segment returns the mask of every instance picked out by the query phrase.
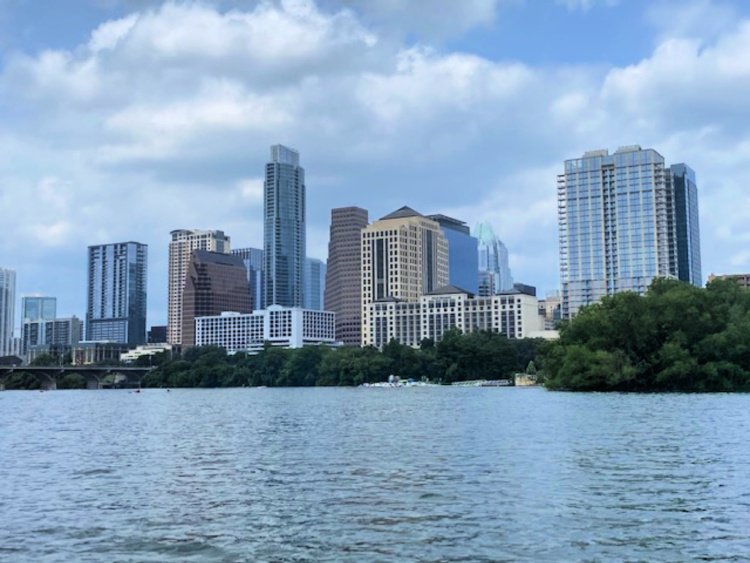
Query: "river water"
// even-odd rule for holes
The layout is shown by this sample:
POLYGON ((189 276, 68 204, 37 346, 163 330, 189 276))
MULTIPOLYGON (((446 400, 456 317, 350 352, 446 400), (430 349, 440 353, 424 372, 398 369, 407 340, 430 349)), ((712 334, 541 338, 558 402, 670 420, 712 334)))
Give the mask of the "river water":
POLYGON ((386 389, 252 389, 190 390, 9 392, 0 392, 0 561, 611 561, 750 561, 750 395, 639 395, 554 393, 534 388, 438 388, 386 389))

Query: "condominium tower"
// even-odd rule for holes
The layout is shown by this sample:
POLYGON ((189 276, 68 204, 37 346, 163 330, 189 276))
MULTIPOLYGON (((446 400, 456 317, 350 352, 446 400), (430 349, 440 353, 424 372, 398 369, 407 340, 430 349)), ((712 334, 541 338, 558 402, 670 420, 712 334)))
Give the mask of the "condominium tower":
POLYGON ((263 267, 263 250, 258 248, 249 248, 232 249, 231 254, 240 257, 245 265, 250 293, 252 311, 264 308, 262 287, 263 267))
POLYGON ((87 303, 85 328, 86 340, 93 341, 105 341, 135 345, 146 343, 147 277, 147 245, 132 241, 128 242, 88 246, 88 280, 87 303))
POLYGON ((697 192, 692 171, 684 165, 666 168, 664 158, 657 151, 634 146, 621 147, 612 156, 605 150, 589 151, 581 158, 565 161, 564 173, 558 176, 558 216, 563 319, 573 317, 582 306, 596 302, 604 296, 627 290, 643 293, 655 277, 678 277, 700 286, 700 249, 697 213, 697 192))
POLYGON ((325 285, 324 310, 335 312, 336 338, 346 345, 358 347, 361 343, 361 322, 362 304, 361 299, 362 231, 368 224, 368 211, 358 207, 343 207, 332 209, 325 285))
POLYGON ((179 229, 171 232, 171 241, 169 245, 168 317, 167 342, 171 344, 182 344, 182 301, 187 271, 192 251, 199 249, 213 252, 230 253, 230 239, 223 231, 215 230, 179 229))
POLYGON ((266 164, 264 188, 264 238, 263 301, 265 307, 275 304, 288 307, 299 307, 303 305, 303 292, 304 262, 306 254, 305 211, 305 185, 304 170, 299 164, 299 152, 281 145, 273 145, 271 149, 271 161, 266 164))
POLYGON ((438 223, 405 206, 362 229, 362 343, 370 342, 371 320, 371 303, 385 299, 394 299, 416 302, 423 295, 448 285, 449 273, 448 260, 449 256, 448 243, 438 223))
POLYGON ((308 257, 305 261, 304 280, 304 308, 310 310, 323 310, 325 288, 326 270, 327 270, 326 263, 322 260, 308 257))
POLYGON ((14 353, 13 339, 14 335, 15 305, 16 277, 15 271, 10 269, 0 268, 0 356, 7 356, 14 353))

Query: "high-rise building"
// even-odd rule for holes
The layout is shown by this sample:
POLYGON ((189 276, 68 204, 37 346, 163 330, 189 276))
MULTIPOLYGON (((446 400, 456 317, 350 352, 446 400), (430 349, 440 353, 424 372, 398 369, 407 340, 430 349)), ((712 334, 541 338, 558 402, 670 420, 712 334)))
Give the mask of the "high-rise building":
POLYGON ((183 295, 181 343, 184 347, 195 346, 196 317, 219 315, 223 312, 251 313, 250 295, 244 263, 240 257, 224 253, 195 250, 191 254, 183 295))
POLYGON ((304 288, 304 309, 323 311, 325 289, 326 273, 326 263, 321 260, 313 258, 306 258, 305 263, 304 288))
POLYGON ((684 165, 677 165, 671 169, 665 166, 665 160, 657 151, 633 145, 619 148, 612 156, 605 150, 588 151, 582 158, 566 160, 564 173, 558 176, 558 218, 560 245, 560 265, 562 292, 562 318, 571 318, 581 307, 598 301, 604 296, 623 291, 645 292, 654 277, 679 277, 700 285, 700 248, 697 215, 697 192, 693 171, 684 165))
POLYGON ((230 253, 230 238, 219 230, 178 229, 171 232, 171 241, 169 247, 168 318, 167 342, 171 344, 182 344, 182 301, 187 271, 192 251, 200 249, 213 252, 230 253))
POLYGON ((439 223, 448 243, 449 253, 449 284, 463 289, 471 293, 477 293, 479 288, 478 255, 478 239, 472 236, 469 228, 465 222, 441 214, 427 215, 427 217, 439 223))
POLYGON ((362 310, 361 295, 362 239, 361 230, 368 226, 368 210, 357 207, 332 208, 325 288, 324 309, 335 312, 336 338, 346 345, 353 346, 361 346, 361 316, 362 310))
POLYGON ((242 248, 232 250, 232 254, 238 256, 242 259, 246 269, 251 299, 251 304, 252 310, 263 309, 263 293, 262 289, 263 267, 263 250, 256 248, 242 248))
POLYGON ((88 246, 88 279, 87 306, 85 327, 86 341, 104 341, 134 345, 145 343, 146 338, 147 286, 147 245, 131 241, 127 242, 88 246))
POLYGON ((405 206, 362 229, 362 343, 371 342, 371 303, 385 299, 394 299, 415 302, 423 295, 448 285, 448 243, 439 223, 405 206))
POLYGON ((75 315, 69 318, 25 320, 22 327, 22 353, 27 356, 33 347, 47 346, 49 350, 78 344, 81 340, 83 323, 75 315))
POLYGON ((479 281, 478 293, 481 297, 497 294, 503 291, 512 291, 514 283, 509 266, 508 250, 501 240, 497 237, 489 223, 481 223, 476 226, 474 235, 478 240, 478 259, 479 281))
POLYGON ((301 307, 304 301, 303 292, 304 261, 306 256, 305 205, 305 185, 304 170, 299 164, 299 152, 281 145, 273 145, 271 149, 271 161, 266 164, 264 190, 264 236, 263 305, 268 306, 275 304, 287 307, 301 307))
POLYGON ((674 196, 674 222, 676 233, 676 249, 677 275, 679 279, 700 287, 703 283, 701 268, 700 233, 699 227, 697 186, 694 171, 688 166, 682 163, 670 166, 668 177, 671 181, 671 186, 674 196))
POLYGON ((16 346, 14 344, 15 299, 16 283, 16 274, 14 270, 0 268, 0 357, 14 354, 16 346))
POLYGON ((57 317, 56 310, 57 301, 55 297, 30 296, 26 296, 22 298, 22 322, 46 320, 52 320, 57 317))

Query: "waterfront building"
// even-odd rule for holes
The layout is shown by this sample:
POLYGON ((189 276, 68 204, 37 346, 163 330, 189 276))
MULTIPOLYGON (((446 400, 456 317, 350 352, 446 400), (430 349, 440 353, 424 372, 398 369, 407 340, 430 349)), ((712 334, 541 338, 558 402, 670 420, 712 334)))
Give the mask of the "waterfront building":
POLYGON ((483 296, 488 296, 512 289, 514 284, 509 265, 509 257, 507 248, 495 234, 490 224, 485 222, 476 226, 474 235, 478 241, 478 260, 479 280, 478 295, 483 296))
POLYGON ((85 330, 86 340, 115 342, 136 345, 146 342, 147 280, 147 245, 132 241, 128 242, 88 246, 88 281, 87 304, 85 330))
POLYGON ((321 260, 313 258, 306 258, 305 263, 304 288, 304 308, 314 310, 323 310, 325 289, 326 271, 326 263, 321 260))
POLYGON ((689 166, 682 164, 671 165, 667 178, 671 181, 671 189, 674 199, 674 215, 675 241, 673 247, 676 253, 677 269, 677 275, 679 279, 700 287, 703 285, 701 266, 700 236, 697 187, 695 173, 689 166))
POLYGON ((241 258, 228 254, 195 249, 191 255, 185 281, 182 310, 182 347, 195 346, 195 321, 196 317, 216 315, 224 311, 251 312, 250 295, 245 266, 241 258))
POLYGON ((131 346, 125 343, 109 342, 96 342, 84 341, 72 346, 70 351, 71 355, 72 365, 77 366, 97 364, 102 365, 115 365, 119 362, 121 354, 127 352, 131 346))
POLYGON ((131 363, 135 362, 142 357, 152 357, 162 353, 166 353, 171 358, 173 348, 172 345, 165 343, 148 343, 127 351, 120 354, 120 362, 131 363))
POLYGON ((368 210, 353 206, 332 209, 331 218, 324 300, 324 309, 335 313, 336 325, 336 338, 348 346, 361 346, 361 323, 362 305, 361 301, 362 231, 368 224, 368 210))
POLYGON ((571 318, 583 306, 597 302, 603 297, 622 291, 644 293, 655 277, 680 278, 700 286, 700 248, 697 218, 697 192, 694 173, 685 164, 667 168, 664 159, 657 151, 634 146, 620 147, 612 156, 605 150, 588 151, 580 158, 565 161, 563 174, 558 176, 558 216, 562 297, 562 318, 571 318))
POLYGON ((405 206, 374 222, 362 230, 362 342, 364 346, 372 341, 370 315, 371 310, 369 306, 372 302, 389 298, 412 302, 418 301, 420 297, 448 284, 448 243, 439 224, 410 208, 405 206))
POLYGON ((242 259, 246 269, 251 301, 251 306, 252 310, 263 309, 263 293, 262 289, 263 273, 263 250, 258 248, 249 248, 234 249, 230 252, 234 255, 238 256, 242 259))
POLYGON ((472 293, 477 293, 479 288, 478 239, 472 236, 469 228, 465 222, 440 214, 435 214, 426 216, 438 222, 448 243, 449 267, 449 284, 462 288, 472 293))
POLYGON ((447 330, 456 328, 465 333, 487 330, 504 334, 509 338, 523 338, 531 336, 541 336, 542 325, 538 315, 538 303, 536 297, 519 288, 486 297, 478 297, 460 288, 449 285, 423 295, 417 301, 404 301, 393 298, 384 298, 368 305, 369 311, 367 318, 371 326, 364 332, 367 338, 362 344, 381 348, 393 338, 401 344, 417 347, 425 337, 439 343, 447 330))
POLYGON ((5 356, 10 356, 16 352, 14 342, 15 303, 16 287, 16 274, 14 270, 4 268, 0 268, 0 357, 5 356))
POLYGON ((299 164, 299 152, 282 145, 273 145, 271 149, 271 161, 266 164, 264 188, 264 233, 263 302, 265 306, 276 304, 287 307, 298 307, 304 305, 303 291, 304 261, 306 254, 305 205, 305 171, 299 164))
POLYGON ((221 314, 196 318, 196 344, 200 346, 217 345, 232 353, 241 352, 258 353, 267 343, 275 347, 298 348, 308 345, 335 345, 335 316, 333 312, 284 307, 273 305, 266 309, 254 311, 248 315, 235 312, 225 312, 221 314))
POLYGON ((168 309, 167 342, 171 344, 180 344, 182 340, 182 332, 183 320, 182 316, 183 298, 186 277, 191 254, 195 250, 202 250, 221 253, 230 253, 230 237, 220 230, 178 229, 171 232, 171 240, 169 247, 168 298, 168 309))
POLYGON ((28 320, 24 320, 22 327, 22 346, 21 353, 28 358, 30 348, 41 346, 72 346, 78 344, 83 338, 83 323, 79 318, 73 316, 68 318, 28 320))
POLYGON ((55 297, 33 296, 26 296, 22 298, 22 322, 46 320, 52 320, 56 318, 57 314, 57 300, 55 297))

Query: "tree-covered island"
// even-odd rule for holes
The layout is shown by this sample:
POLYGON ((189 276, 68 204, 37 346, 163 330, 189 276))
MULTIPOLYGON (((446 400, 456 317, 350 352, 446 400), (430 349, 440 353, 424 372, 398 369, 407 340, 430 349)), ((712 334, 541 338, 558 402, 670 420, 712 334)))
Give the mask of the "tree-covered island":
POLYGON ((734 281, 716 280, 703 289, 676 280, 656 279, 644 296, 628 292, 608 297, 598 304, 586 307, 570 322, 561 325, 560 338, 544 352, 544 364, 547 388, 582 391, 638 391, 647 392, 670 391, 705 392, 750 391, 750 291, 740 288, 734 281))

